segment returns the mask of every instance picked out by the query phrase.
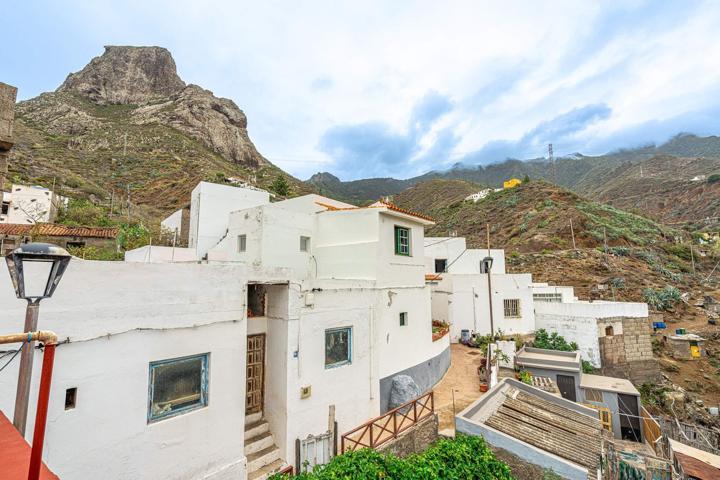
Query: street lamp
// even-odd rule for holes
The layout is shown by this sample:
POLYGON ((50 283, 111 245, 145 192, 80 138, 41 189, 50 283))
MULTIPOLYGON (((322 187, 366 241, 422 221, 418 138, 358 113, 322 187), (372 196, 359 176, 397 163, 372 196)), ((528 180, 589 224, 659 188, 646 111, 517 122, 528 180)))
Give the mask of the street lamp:
MULTIPOLYGON (((6 256, 6 260, 15 291, 18 298, 27 300, 24 332, 33 332, 37 330, 39 304, 41 300, 52 296, 71 258, 70 254, 64 249, 55 245, 44 243, 28 243, 19 247, 6 256)), ((23 342, 22 347, 13 423, 23 437, 25 433, 32 370, 34 341, 23 342)))

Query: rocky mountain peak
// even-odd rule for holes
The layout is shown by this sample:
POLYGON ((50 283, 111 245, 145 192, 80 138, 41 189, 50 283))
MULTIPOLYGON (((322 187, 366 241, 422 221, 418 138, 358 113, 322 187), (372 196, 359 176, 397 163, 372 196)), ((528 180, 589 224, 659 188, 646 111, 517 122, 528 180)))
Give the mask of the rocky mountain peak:
POLYGON ((65 81, 56 91, 61 92, 74 92, 86 97, 97 104, 143 104, 158 98, 165 98, 177 94, 184 89, 185 84, 177 74, 176 65, 170 52, 165 48, 153 46, 106 46, 103 54, 94 58, 80 71, 69 75, 65 81))
POLYGON ((340 183, 340 179, 334 175, 328 172, 318 172, 310 177, 307 181, 309 183, 340 183))

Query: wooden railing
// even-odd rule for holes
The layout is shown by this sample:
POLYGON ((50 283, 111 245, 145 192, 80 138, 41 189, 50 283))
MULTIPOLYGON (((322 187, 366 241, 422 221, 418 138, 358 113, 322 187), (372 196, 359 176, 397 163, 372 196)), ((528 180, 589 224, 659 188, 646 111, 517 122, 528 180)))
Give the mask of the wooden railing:
POLYGON ((641 407, 641 414, 643 426, 643 430, 645 435, 645 441, 652 447, 656 454, 662 456, 663 444, 659 441, 662 437, 662 432, 658 423, 647 411, 644 407, 641 407))
POLYGON ((341 453, 352 451, 362 448, 376 448, 386 442, 395 438, 401 433, 434 413, 434 396, 432 390, 414 400, 400 406, 342 435, 341 440, 341 453))

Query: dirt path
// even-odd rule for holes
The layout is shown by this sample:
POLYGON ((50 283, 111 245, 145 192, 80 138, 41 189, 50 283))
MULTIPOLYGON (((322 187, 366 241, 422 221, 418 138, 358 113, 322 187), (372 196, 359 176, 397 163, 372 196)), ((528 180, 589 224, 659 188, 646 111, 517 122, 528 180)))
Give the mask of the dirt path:
POLYGON ((451 365, 448 371, 434 389, 435 403, 435 408, 439 415, 439 431, 449 430, 454 433, 453 394, 454 391, 454 411, 459 412, 481 396, 477 372, 480 356, 480 350, 472 348, 459 344, 451 344, 451 365))

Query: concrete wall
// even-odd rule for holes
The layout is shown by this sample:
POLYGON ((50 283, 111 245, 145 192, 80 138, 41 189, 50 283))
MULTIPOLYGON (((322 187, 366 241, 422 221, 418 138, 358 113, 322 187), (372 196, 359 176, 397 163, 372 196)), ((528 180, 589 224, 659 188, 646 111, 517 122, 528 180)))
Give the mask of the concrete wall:
POLYGON ((0 82, 0 197, 5 185, 5 180, 7 176, 7 165, 8 151, 12 148, 13 142, 14 112, 17 88, 4 83, 0 82))
MULTIPOLYGON (((246 276, 241 266, 135 264, 119 262, 95 262, 73 259, 53 297, 42 301, 39 328, 55 330, 63 343, 57 349, 50 401, 44 461, 62 478, 68 480, 94 478, 101 472, 104 479, 150 478, 178 479, 197 478, 227 479, 244 477, 246 460, 243 455, 245 342, 246 328, 244 300, 246 276), (147 424, 149 362, 209 352, 209 402, 207 407, 147 424), (76 409, 64 410, 65 389, 78 388, 76 409)), ((8 274, 0 275, 0 331, 7 333, 22 331, 25 303, 14 297, 8 274)), ((13 362, 0 376, 0 408, 9 417, 13 411, 18 362, 13 362)), ((27 434, 28 440, 32 435, 42 355, 36 351, 27 434)))
POLYGON ((389 403, 393 378, 397 375, 407 375, 413 378, 423 394, 433 388, 436 383, 440 380, 447 371, 451 363, 451 353, 449 345, 440 354, 412 367, 399 371, 380 379, 380 404, 382 414, 390 409, 389 403))
MULTIPOLYGON (((485 334, 490 332, 490 312, 486 274, 445 274, 440 282, 432 287, 433 293, 433 312, 443 316, 447 310, 446 318, 434 318, 450 322, 450 337, 452 342, 458 342, 463 329, 485 334)), ((506 334, 529 333, 535 329, 535 322, 531 287, 531 274, 493 274, 491 279, 493 296, 492 301, 494 331, 501 330, 506 334), (520 299, 520 318, 505 318, 504 311, 504 299, 520 299)))
POLYGON ((428 449, 439 438, 438 431, 438 415, 434 413, 399 435, 396 439, 391 440, 377 449, 381 452, 392 454, 399 457, 405 457, 412 454, 421 453, 428 449))
POLYGON ((177 262, 175 263, 188 262, 197 263, 196 253, 195 249, 178 247, 154 246, 144 246, 132 250, 126 251, 124 255, 124 261, 132 263, 166 263, 177 262))
MULTIPOLYGON (((429 237, 425 238, 425 254, 427 258, 426 267, 426 273, 435 273, 434 268, 434 259, 446 259, 449 266, 447 270, 449 273, 468 274, 479 273, 479 269, 480 261, 489 255, 487 249, 468 249, 466 245, 466 239, 463 237, 429 237)), ((504 250, 500 249, 490 249, 490 255, 493 259, 492 273, 503 274, 506 272, 505 267, 505 259, 504 250)))
POLYGON ((200 182, 191 193, 191 201, 190 227, 189 238, 189 247, 196 249, 197 258, 201 258, 225 236, 228 228, 229 214, 234 211, 251 208, 269 203, 269 193, 247 188, 241 188, 205 182, 200 182))
POLYGON ((380 213, 379 220, 377 270, 377 280, 378 286, 393 286, 397 285, 424 286, 425 261, 424 246, 424 227, 417 222, 386 213, 380 213), (407 256, 395 254, 395 226, 410 228, 410 243, 411 255, 407 256))
POLYGON ((648 313, 647 303, 617 302, 575 302, 565 303, 543 302, 535 302, 534 306, 537 329, 545 329, 549 332, 556 332, 568 341, 577 343, 583 359, 589 361, 597 368, 602 367, 602 361, 598 337, 605 336, 605 327, 612 324, 615 334, 622 334, 623 326, 622 318, 627 317, 640 319, 640 321, 647 321, 648 313))
POLYGON ((650 322, 648 318, 634 318, 623 317, 598 320, 599 349, 602 362, 602 373, 606 375, 629 379, 634 383, 654 382, 660 378, 659 364, 653 354, 650 322), (605 335, 607 325, 613 327, 613 336, 605 335))

